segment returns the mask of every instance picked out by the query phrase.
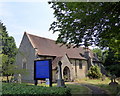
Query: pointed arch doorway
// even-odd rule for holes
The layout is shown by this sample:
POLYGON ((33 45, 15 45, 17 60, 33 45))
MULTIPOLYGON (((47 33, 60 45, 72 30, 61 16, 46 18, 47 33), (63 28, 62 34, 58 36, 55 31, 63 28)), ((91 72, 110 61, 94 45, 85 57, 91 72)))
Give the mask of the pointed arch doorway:
POLYGON ((66 66, 63 70, 63 76, 65 81, 70 81, 70 69, 66 66))

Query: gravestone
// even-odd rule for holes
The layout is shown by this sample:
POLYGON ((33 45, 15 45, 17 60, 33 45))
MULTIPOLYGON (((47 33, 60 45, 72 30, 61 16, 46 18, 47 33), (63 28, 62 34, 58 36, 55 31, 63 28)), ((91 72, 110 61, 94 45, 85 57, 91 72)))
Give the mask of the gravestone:
POLYGON ((119 84, 115 81, 116 77, 117 76, 113 75, 111 77, 111 83, 110 81, 109 85, 117 85, 119 84))
POLYGON ((18 83, 22 84, 21 83, 21 74, 18 74, 18 78, 16 79, 18 79, 18 83))

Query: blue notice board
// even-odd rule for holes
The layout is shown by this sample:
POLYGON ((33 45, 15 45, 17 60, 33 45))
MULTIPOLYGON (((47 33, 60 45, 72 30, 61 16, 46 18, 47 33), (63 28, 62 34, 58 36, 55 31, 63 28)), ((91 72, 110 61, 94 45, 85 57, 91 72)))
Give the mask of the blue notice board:
POLYGON ((38 60, 34 62, 34 79, 37 80, 48 78, 51 79, 52 77, 52 69, 51 60, 38 60))

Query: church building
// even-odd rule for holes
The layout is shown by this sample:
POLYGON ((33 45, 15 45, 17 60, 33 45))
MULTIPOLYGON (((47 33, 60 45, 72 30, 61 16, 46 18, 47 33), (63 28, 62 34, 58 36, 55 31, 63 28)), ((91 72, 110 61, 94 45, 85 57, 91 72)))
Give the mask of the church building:
POLYGON ((57 70, 58 62, 61 61, 62 65, 62 76, 65 81, 73 81, 77 79, 85 78, 87 74, 89 67, 96 64, 101 67, 102 65, 97 58, 90 49, 85 49, 84 47, 74 48, 68 48, 64 45, 62 46, 59 44, 55 44, 57 43, 53 40, 52 40, 45 38, 30 34, 29 34, 25 32, 20 45, 19 48, 18 53, 16 57, 16 65, 17 65, 19 69, 25 69, 29 72, 26 74, 21 74, 22 78, 22 82, 28 82, 33 83, 34 81, 34 60, 39 59, 37 60, 51 59, 52 61, 52 76, 53 82, 56 82, 57 78, 58 71, 57 70))

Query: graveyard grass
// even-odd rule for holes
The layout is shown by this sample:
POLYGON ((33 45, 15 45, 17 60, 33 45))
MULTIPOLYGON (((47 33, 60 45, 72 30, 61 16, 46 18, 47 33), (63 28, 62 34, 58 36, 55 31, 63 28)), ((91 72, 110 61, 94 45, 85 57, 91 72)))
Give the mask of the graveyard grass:
MULTIPOLYGON (((90 79, 87 78, 83 79, 79 79, 78 81, 78 78, 75 82, 75 83, 86 84, 92 84, 101 88, 107 91, 109 95, 110 94, 111 94, 115 95, 118 94, 119 90, 120 92, 120 78, 119 80, 115 80, 119 83, 119 85, 115 86, 109 86, 110 80, 111 79, 107 78, 103 81, 100 79, 90 79)), ((72 94, 74 95, 75 94, 91 94, 91 90, 85 87, 80 85, 76 85, 66 82, 66 85, 69 89, 70 87, 71 93, 72 94)), ((48 87, 49 86, 45 85, 45 83, 41 84, 38 84, 38 86, 48 87)), ((58 84, 54 83, 53 82, 53 86, 56 86, 58 84)), ((27 85, 33 85, 35 84, 27 83, 27 85)))
MULTIPOLYGON (((74 84, 71 84, 66 82, 66 86, 67 86, 67 88, 69 88, 71 92, 72 95, 74 95, 74 94, 91 94, 91 91, 87 88, 83 86, 80 86, 80 85, 74 85, 74 84)), ((4 87, 3 87, 3 91, 6 90, 4 89, 5 88, 9 89, 9 92, 7 92, 11 94, 12 91, 14 91, 14 90, 11 90, 11 87, 9 88, 9 86, 12 86, 12 83, 3 83, 3 85, 4 87), (8 87, 5 87, 5 86, 8 86, 8 87), (11 92, 10 92, 11 91, 11 92)), ((22 88, 25 87, 26 85, 29 85, 32 86, 33 85, 34 88, 34 84, 31 84, 31 83, 13 84, 14 86, 17 86, 22 88), (19 86, 18 85, 19 85, 19 86)), ((48 87, 48 85, 46 85, 45 83, 42 83, 42 84, 38 84, 38 87, 48 87)), ((57 85, 56 83, 51 84, 53 85, 53 87, 56 87, 57 85)), ((4 77, 2 78, 3 81, 6 81, 6 77, 4 77)), ((11 79, 11 76, 9 77, 9 81, 11 79)), ((25 91, 25 92, 28 92, 28 90, 25 91)), ((27 86, 28 88, 29 86, 27 86)), ((6 93, 4 92, 4 93, 6 93)), ((36 87, 36 86, 35 86, 36 87)), ((30 94, 31 94, 31 93, 30 94)))
POLYGON ((52 96, 54 94, 56 96, 56 95, 60 95, 61 96, 61 95, 70 96, 70 94, 74 95, 81 94, 91 94, 91 91, 87 88, 83 86, 71 84, 66 84, 67 87, 64 89, 65 88, 60 88, 56 87, 56 83, 52 85, 54 86, 53 87, 49 87, 44 84, 46 83, 40 84, 37 85, 39 86, 33 86, 35 85, 28 83, 30 84, 21 83, 23 84, 11 83, 3 83, 3 92, 4 96, 6 93, 7 95, 10 94, 8 95, 15 94, 13 95, 21 94, 25 95, 26 94, 31 94, 35 95, 33 94, 39 95, 48 94, 52 96), (32 92, 31 90, 32 88, 32 92))
MULTIPOLYGON (((83 94, 91 94, 91 90, 89 88, 79 85, 75 85, 70 83, 72 82, 67 82, 65 83, 66 87, 70 89, 72 95, 83 94)), ((44 83, 41 84, 38 84, 38 86, 48 87, 49 86, 44 83)), ((54 87, 58 85, 55 83, 52 84, 53 88, 54 87)), ((29 85, 33 85, 35 84, 30 84, 29 82, 29 85)))
POLYGON ((83 94, 87 95, 88 94, 92 94, 91 90, 89 88, 79 85, 70 84, 66 84, 67 87, 71 89, 71 94, 74 96, 75 95, 79 95, 79 94, 83 95, 83 94))
POLYGON ((37 95, 46 96, 47 95, 51 96, 55 95, 55 96, 59 95, 58 96, 60 95, 61 96, 67 96, 71 95, 70 90, 69 88, 64 88, 60 87, 60 88, 53 86, 55 87, 49 87, 37 86, 25 84, 11 83, 3 83, 2 86, 3 89, 2 92, 3 95, 26 95, 24 96, 33 95, 37 95))
POLYGON ((106 90, 107 93, 113 95, 117 95, 118 93, 119 91, 120 93, 120 77, 118 81, 117 79, 116 81, 119 85, 114 86, 116 85, 112 86, 111 86, 108 84, 112 81, 108 78, 104 78, 106 79, 103 81, 100 79, 92 79, 86 78, 84 79, 80 79, 76 80, 77 83, 86 84, 91 84, 99 87, 105 90, 106 90))

